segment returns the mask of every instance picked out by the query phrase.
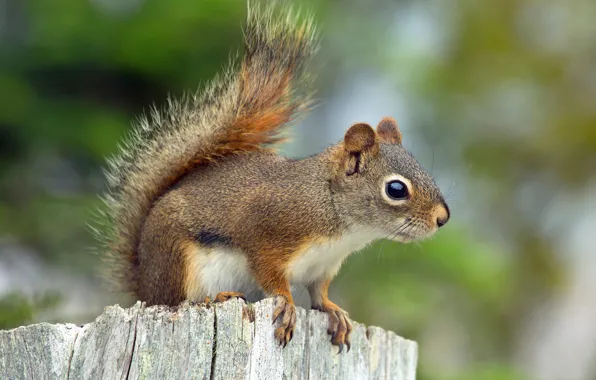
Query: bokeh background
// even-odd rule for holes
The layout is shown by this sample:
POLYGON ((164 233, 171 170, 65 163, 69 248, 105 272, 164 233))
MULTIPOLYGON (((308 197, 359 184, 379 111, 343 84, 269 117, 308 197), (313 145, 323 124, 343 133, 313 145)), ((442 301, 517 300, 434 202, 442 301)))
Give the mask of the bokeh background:
MULTIPOLYGON (((437 0, 414 1, 314 0, 300 3, 315 13, 323 38, 321 50, 311 67, 317 76, 319 107, 294 127, 294 140, 283 147, 286 155, 298 157, 314 153, 341 138, 344 131, 355 121, 378 122, 385 114, 396 117, 404 133, 404 144, 437 179, 452 208, 452 220, 433 240, 409 246, 383 241, 349 258, 332 287, 333 299, 349 311, 354 320, 387 328, 420 344, 419 378, 423 380, 545 379, 584 380, 596 379, 596 13, 594 0, 519 0, 515 1, 437 0)), ((0 0, 0 329, 42 321, 82 323, 92 321, 105 306, 119 301, 106 292, 96 273, 100 257, 92 253, 93 241, 87 227, 104 185, 100 167, 137 116, 152 104, 163 104, 168 94, 176 96, 194 89, 221 69, 233 51, 241 51, 241 27, 246 11, 242 0, 0 0)))

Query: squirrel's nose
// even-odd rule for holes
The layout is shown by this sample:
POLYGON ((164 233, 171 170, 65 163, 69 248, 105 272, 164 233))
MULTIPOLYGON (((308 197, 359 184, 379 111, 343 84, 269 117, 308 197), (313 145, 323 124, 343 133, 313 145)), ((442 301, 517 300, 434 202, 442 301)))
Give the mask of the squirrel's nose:
POLYGON ((437 225, 439 228, 445 225, 448 221, 450 217, 450 212, 449 208, 445 202, 444 201, 437 212, 437 217, 436 221, 437 225))

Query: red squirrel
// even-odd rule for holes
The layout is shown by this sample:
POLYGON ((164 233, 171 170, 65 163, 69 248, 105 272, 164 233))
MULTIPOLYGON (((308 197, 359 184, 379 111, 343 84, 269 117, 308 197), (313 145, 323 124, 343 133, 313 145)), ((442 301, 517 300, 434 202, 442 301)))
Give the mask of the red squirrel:
POLYGON ((136 125, 115 156, 110 159, 106 170, 108 186, 102 222, 98 230, 111 278, 123 289, 149 305, 162 304, 174 306, 186 300, 197 302, 213 296, 219 301, 249 293, 276 297, 276 306, 272 321, 278 323, 274 336, 283 346, 291 340, 296 320, 296 311, 290 288, 293 283, 308 287, 313 308, 327 313, 332 344, 349 349, 351 325, 346 312, 328 298, 329 285, 348 255, 375 240, 383 238, 408 242, 429 237, 450 219, 449 209, 439 189, 431 177, 402 145, 402 135, 394 118, 386 117, 374 128, 365 123, 356 123, 348 129, 342 141, 313 156, 302 159, 289 159, 276 154, 272 147, 281 140, 280 130, 310 107, 310 93, 299 90, 306 77, 304 66, 317 50, 317 38, 311 17, 300 19, 290 9, 266 6, 249 7, 244 36, 245 52, 240 64, 233 64, 201 92, 178 100, 171 100, 164 111, 155 110, 136 125))

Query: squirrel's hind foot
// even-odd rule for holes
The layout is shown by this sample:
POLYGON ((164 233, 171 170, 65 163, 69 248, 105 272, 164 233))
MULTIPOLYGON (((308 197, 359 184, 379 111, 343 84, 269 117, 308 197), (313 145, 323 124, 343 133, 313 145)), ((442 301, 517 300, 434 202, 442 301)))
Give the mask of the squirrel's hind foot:
POLYGON ((214 300, 215 303, 219 303, 224 302, 233 298, 239 298, 245 301, 246 303, 246 299, 244 293, 236 292, 221 292, 216 295, 216 296, 214 300))
POLYGON ((245 301, 246 303, 246 297, 245 299, 244 293, 234 292, 221 292, 219 293, 218 293, 213 301, 211 299, 209 296, 206 296, 203 302, 204 304, 219 303, 224 302, 231 299, 235 298, 239 298, 245 301))

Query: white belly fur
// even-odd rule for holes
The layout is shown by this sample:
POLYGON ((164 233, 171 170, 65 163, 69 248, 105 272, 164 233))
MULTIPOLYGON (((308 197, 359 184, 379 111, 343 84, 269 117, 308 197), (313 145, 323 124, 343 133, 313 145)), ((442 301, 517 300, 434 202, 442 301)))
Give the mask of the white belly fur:
POLYGON ((375 231, 363 228, 347 233, 338 239, 310 246, 302 253, 289 265, 288 270, 289 278, 292 283, 305 284, 309 284, 319 280, 326 279, 336 275, 345 259, 352 253, 356 252, 362 249, 373 241, 381 237, 381 235, 375 231))
MULTIPOLYGON (((202 301, 206 296, 213 297, 220 292, 243 292, 249 300, 255 300, 262 297, 262 292, 249 271, 246 256, 241 252, 227 248, 215 248, 195 247, 192 257, 192 266, 198 275, 192 289, 187 289, 187 298, 194 301, 202 301)), ((321 244, 314 244, 298 255, 288 267, 288 274, 290 281, 294 284, 307 284, 333 276, 339 271, 341 265, 348 255, 361 249, 381 235, 368 229, 362 229, 355 232, 349 233, 336 240, 331 240, 321 244)))
POLYGON ((192 265, 196 274, 196 281, 192 282, 192 289, 187 289, 187 298, 194 301, 203 301, 206 296, 214 297, 220 292, 243 292, 247 298, 251 300, 259 298, 261 292, 248 269, 248 263, 245 255, 238 251, 224 248, 214 248, 196 247, 193 252, 192 265))

